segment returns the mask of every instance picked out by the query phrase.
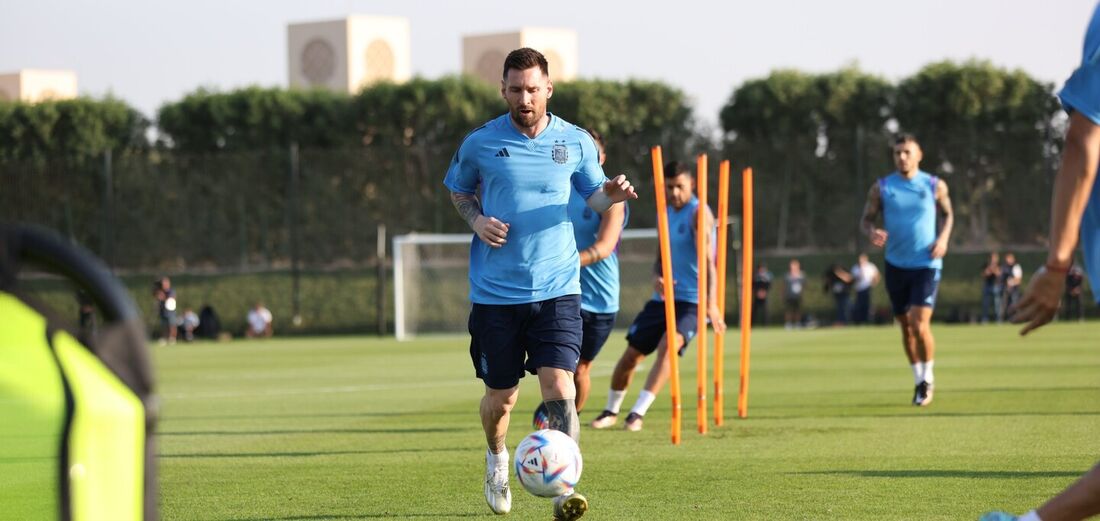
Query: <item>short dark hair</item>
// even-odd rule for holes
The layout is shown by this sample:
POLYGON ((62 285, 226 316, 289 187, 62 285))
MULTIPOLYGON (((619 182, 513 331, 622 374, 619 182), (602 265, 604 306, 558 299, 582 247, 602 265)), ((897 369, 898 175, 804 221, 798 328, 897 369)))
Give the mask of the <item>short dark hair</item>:
POLYGON ((502 78, 506 79, 509 70, 514 69, 522 71, 533 67, 538 66, 544 75, 549 76, 548 67, 548 63, 544 55, 538 51, 530 48, 525 47, 511 51, 505 59, 502 78))
POLYGON ((920 147, 920 143, 917 138, 913 134, 909 133, 900 133, 895 138, 894 145, 899 145, 907 143, 912 143, 920 147))
POLYGON ((692 178, 694 178, 694 173, 689 165, 680 162, 676 160, 670 160, 665 164, 664 169, 665 178, 667 179, 681 175, 687 175, 692 178))

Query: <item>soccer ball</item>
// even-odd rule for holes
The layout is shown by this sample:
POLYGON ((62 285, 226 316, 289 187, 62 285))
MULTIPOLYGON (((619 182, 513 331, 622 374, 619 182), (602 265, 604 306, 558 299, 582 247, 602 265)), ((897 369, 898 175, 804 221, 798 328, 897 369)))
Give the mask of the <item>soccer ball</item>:
POLYGON ((575 441, 565 433, 555 430, 540 430, 527 435, 516 448, 514 462, 518 480, 527 491, 536 496, 545 497, 555 497, 571 491, 580 479, 582 468, 582 460, 579 448, 575 441))
POLYGON ((532 427, 536 430, 540 430, 549 429, 549 413, 543 401, 535 410, 532 422, 532 427))

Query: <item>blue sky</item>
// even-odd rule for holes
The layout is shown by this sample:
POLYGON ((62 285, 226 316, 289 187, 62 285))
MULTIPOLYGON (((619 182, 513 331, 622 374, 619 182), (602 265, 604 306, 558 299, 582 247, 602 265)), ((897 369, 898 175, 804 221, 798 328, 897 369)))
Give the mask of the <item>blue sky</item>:
POLYGON ((716 125, 717 113, 738 83, 784 67, 822 73, 851 63, 892 80, 907 76, 932 60, 981 58, 1009 68, 1020 68, 1042 80, 1060 84, 1079 62, 1084 30, 1097 0, 1024 1, 1020 0, 931 0, 921 1, 869 0, 714 2, 683 0, 672 3, 562 0, 547 2, 416 0, 189 0, 185 2, 118 0, 0 0, 0 73, 25 68, 75 69, 82 93, 99 96, 111 92, 152 116, 159 106, 201 86, 226 90, 247 85, 286 86, 286 26, 289 22, 336 18, 349 14, 376 14, 408 17, 411 23, 413 72, 429 78, 460 71, 461 36, 472 33, 510 30, 524 26, 572 28, 579 33, 581 76, 614 79, 639 78, 664 80, 682 89, 692 98, 700 118, 716 125))

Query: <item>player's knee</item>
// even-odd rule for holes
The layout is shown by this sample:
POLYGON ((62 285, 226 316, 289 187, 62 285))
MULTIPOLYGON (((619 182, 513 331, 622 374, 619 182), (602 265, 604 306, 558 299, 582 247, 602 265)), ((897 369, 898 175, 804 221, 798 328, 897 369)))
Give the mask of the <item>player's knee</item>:
POLYGON ((492 411, 500 413, 508 413, 514 408, 517 402, 518 395, 513 388, 506 390, 489 390, 486 395, 486 404, 492 411))
POLYGON ((575 376, 586 376, 589 374, 592 361, 590 360, 581 359, 578 363, 575 373, 575 376))

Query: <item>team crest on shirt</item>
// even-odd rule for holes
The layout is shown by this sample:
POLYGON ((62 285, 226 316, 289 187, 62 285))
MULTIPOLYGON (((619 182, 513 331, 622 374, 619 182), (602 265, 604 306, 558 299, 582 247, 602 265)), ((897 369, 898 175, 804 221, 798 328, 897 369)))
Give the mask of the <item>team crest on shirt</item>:
POLYGON ((555 162, 559 164, 565 164, 568 160, 568 150, 564 141, 556 141, 552 149, 552 157, 555 162))

